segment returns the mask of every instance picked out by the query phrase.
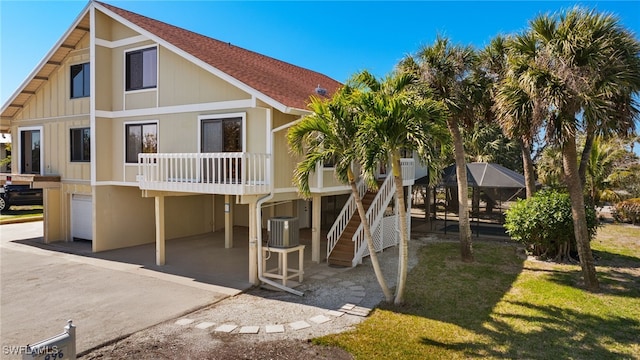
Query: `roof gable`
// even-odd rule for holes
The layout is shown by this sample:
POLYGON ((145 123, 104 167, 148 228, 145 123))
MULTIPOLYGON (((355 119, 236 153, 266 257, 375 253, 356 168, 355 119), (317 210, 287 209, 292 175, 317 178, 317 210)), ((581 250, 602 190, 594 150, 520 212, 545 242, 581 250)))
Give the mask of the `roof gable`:
POLYGON ((49 76, 58 68, 71 51, 73 51, 81 40, 90 30, 90 18, 88 13, 89 5, 87 5, 81 12, 66 32, 50 50, 14 93, 2 106, 0 114, 0 131, 8 131, 9 127, 8 119, 17 114, 26 104, 29 100, 44 83, 49 80, 49 76))
POLYGON ((108 10, 164 41, 174 46, 247 86, 289 108, 306 109, 312 95, 316 95, 315 90, 318 86, 327 90, 328 95, 334 93, 342 84, 325 75, 266 56, 240 47, 211 38, 101 2, 95 2, 108 10))
POLYGON ((98 1, 91 1, 78 16, 71 26, 10 98, 2 106, 1 113, 0 130, 5 131, 9 128, 8 120, 20 111, 41 85, 48 80, 48 76, 55 70, 83 36, 91 30, 89 9, 93 6, 117 16, 142 29, 163 42, 172 46, 197 59, 216 71, 225 75, 247 90, 251 90, 257 98, 283 111, 290 109, 298 109, 306 111, 311 96, 317 96, 315 89, 319 87, 327 90, 327 96, 332 94, 342 85, 337 81, 320 73, 297 66, 226 43, 98 1))

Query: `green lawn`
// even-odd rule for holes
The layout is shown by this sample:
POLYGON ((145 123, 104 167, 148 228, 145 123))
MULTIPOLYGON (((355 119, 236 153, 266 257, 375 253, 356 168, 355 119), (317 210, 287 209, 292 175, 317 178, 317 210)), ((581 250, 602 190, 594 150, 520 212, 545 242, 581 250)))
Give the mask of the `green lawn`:
POLYGON ((12 206, 11 208, 5 210, 0 213, 0 224, 16 222, 25 221, 34 221, 43 219, 43 206, 12 206))
POLYGON ((343 347, 358 359, 457 359, 480 358, 555 359, 640 359, 640 228, 621 225, 605 225, 592 244, 597 259, 602 291, 596 294, 582 291, 579 265, 557 264, 519 257, 513 244, 475 241, 476 263, 469 264, 460 262, 458 243, 429 243, 421 249, 420 262, 409 274, 406 304, 401 307, 386 305, 375 310, 370 317, 353 331, 316 339, 315 343, 343 347))

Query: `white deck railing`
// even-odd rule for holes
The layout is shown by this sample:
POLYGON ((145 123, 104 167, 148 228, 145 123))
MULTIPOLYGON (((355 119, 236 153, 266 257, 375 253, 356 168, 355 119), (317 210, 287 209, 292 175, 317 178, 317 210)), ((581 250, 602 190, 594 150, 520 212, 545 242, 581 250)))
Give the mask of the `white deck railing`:
POLYGON ((144 190, 172 191, 237 195, 269 193, 270 189, 270 154, 229 152, 223 153, 174 153, 138 154, 138 179, 139 187, 144 190))
POLYGON ((415 184, 415 160, 411 158, 401 158, 401 166, 403 182, 403 186, 409 186, 415 184))

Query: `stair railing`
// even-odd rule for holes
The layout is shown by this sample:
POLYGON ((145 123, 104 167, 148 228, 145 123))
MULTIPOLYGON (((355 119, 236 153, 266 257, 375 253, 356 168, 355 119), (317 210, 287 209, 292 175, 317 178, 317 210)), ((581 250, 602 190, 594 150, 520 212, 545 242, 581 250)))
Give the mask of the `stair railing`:
MULTIPOLYGON (((384 213, 395 193, 395 184, 393 176, 387 176, 385 180, 380 187, 366 214, 366 217, 371 229, 371 233, 374 234, 384 216, 384 213)), ((361 261, 363 255, 367 248, 363 225, 361 222, 352 239, 355 249, 354 253, 355 255, 351 265, 354 266, 361 261)))
MULTIPOLYGON (((327 235, 327 258, 328 258, 348 224, 354 214, 357 210, 355 198, 352 193, 343 207, 327 235)), ((366 192, 366 186, 362 178, 357 182, 357 186, 360 198, 362 198, 366 192)))

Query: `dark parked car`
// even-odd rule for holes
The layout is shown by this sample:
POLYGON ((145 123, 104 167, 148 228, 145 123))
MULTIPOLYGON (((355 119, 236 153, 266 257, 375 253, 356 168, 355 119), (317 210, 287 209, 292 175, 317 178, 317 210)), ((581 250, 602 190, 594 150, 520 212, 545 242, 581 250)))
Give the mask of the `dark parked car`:
POLYGON ((43 205, 43 194, 42 189, 32 188, 28 185, 5 185, 0 188, 0 211, 3 211, 13 205, 43 205))

